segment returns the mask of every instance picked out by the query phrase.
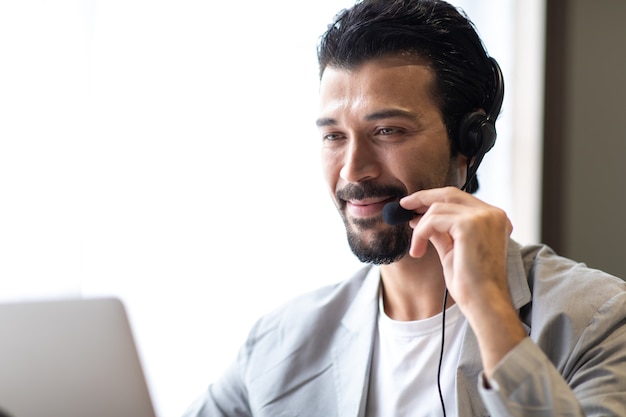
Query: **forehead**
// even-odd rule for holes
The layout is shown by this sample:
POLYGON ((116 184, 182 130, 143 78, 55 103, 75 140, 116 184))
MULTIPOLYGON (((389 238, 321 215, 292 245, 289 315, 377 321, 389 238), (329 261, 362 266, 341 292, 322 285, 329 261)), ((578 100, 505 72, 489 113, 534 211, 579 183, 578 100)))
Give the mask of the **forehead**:
POLYGON ((370 60, 363 63, 354 68, 347 69, 334 67, 327 67, 322 74, 320 86, 320 109, 322 113, 338 110, 359 110, 364 107, 368 109, 374 107, 401 107, 412 108, 437 107, 434 99, 435 81, 435 73, 426 60, 415 56, 394 55, 370 60))

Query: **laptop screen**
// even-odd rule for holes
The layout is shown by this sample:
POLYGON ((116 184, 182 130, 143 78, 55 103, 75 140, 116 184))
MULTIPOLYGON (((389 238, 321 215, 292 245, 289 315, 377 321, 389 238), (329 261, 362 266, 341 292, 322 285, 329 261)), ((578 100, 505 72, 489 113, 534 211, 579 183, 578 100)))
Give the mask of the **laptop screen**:
POLYGON ((0 417, 4 413, 8 417, 38 417, 42 416, 85 417, 113 416, 154 417, 154 411, 125 309, 121 302, 114 298, 51 300, 0 304, 0 417))

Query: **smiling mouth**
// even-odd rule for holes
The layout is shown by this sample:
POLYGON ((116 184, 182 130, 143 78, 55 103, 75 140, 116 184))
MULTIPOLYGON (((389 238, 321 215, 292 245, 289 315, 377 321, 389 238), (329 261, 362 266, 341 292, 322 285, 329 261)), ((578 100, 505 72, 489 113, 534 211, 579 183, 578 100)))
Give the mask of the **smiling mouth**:
POLYGON ((345 201, 346 206, 345 207, 346 213, 352 217, 357 218, 368 218, 376 216, 382 216, 383 207, 388 203, 398 199, 390 197, 385 199, 378 198, 374 199, 354 200, 349 200, 345 201))
POLYGON ((337 190, 335 196, 339 204, 339 207, 346 217, 352 218, 354 220, 364 220, 375 221, 379 219, 382 221, 382 211, 385 204, 395 201, 399 201, 408 192, 398 186, 379 184, 370 182, 359 184, 347 184, 342 188, 337 190))

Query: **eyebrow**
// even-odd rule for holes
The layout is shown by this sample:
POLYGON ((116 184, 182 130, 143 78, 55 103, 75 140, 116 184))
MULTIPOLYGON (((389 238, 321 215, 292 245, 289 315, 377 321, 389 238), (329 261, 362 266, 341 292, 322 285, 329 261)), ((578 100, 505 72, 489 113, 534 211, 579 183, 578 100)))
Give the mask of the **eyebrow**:
MULTIPOLYGON (((398 109, 384 109, 382 110, 376 111, 365 116, 365 121, 373 121, 397 117, 407 119, 412 121, 416 121, 420 118, 413 113, 406 111, 398 109)), ((317 127, 333 126, 338 124, 337 120, 329 117, 330 118, 320 118, 316 120, 317 127)))
POLYGON ((337 125, 337 120, 332 118, 320 118, 316 120, 316 126, 319 127, 332 126, 337 125))
POLYGON ((382 109, 384 110, 377 111, 373 113, 368 114, 364 119, 368 121, 372 121, 379 120, 389 118, 394 118, 396 117, 408 119, 414 121, 418 120, 418 116, 413 113, 406 111, 398 109, 382 109))

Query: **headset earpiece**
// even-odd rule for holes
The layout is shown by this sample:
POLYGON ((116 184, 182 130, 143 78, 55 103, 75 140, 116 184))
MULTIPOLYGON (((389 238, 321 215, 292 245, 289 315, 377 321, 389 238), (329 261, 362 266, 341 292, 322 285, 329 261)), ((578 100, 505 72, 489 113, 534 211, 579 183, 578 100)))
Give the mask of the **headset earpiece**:
POLYGON ((461 122, 459 128, 459 139, 458 148, 461 153, 469 158, 472 158, 481 153, 486 153, 492 148, 495 143, 496 137, 496 132, 494 124, 485 113, 473 112, 466 115, 461 122))
POLYGON ((475 178, 476 171, 486 153, 494 146, 496 140, 497 134, 495 126, 495 122, 500 112, 503 100, 504 92, 504 84, 501 70, 496 60, 490 57, 492 63, 494 91, 491 106, 486 113, 478 112, 472 112, 465 115, 459 124, 458 145, 458 149, 462 154, 468 158, 468 167, 467 171, 466 182, 462 189, 472 193, 477 190, 478 184, 475 178))

